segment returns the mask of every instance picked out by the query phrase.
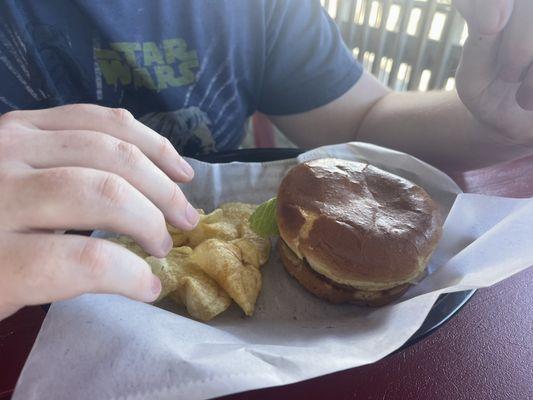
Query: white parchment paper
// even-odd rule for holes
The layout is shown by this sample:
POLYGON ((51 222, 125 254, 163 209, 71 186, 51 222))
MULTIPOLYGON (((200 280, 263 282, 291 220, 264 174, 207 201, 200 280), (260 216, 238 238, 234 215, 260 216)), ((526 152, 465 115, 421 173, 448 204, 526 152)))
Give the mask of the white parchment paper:
MULTIPOLYGON (((378 309, 368 309, 347 305, 329 305, 304 291, 284 270, 275 251, 263 270, 264 284, 253 318, 244 318, 236 305, 207 325, 158 308, 116 296, 88 295, 55 304, 51 307, 18 383, 13 399, 104 399, 204 399, 241 391, 291 383, 376 361, 396 350, 420 327, 440 293, 489 286, 533 265, 533 200, 519 200, 460 194, 460 189, 444 174, 408 155, 366 144, 352 143, 326 147, 303 154, 298 161, 324 157, 336 157, 367 162, 407 178, 424 187, 440 204, 446 219, 443 237, 430 264, 431 274, 395 304, 378 309)), ((182 187, 192 203, 209 211, 225 201, 261 202, 275 195, 282 176, 297 160, 267 163, 212 165, 191 161, 196 171, 194 183, 182 187)))

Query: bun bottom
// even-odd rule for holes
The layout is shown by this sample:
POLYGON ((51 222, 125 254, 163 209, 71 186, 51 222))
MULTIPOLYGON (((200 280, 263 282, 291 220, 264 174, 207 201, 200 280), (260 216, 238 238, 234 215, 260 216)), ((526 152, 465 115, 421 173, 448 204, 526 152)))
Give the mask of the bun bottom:
POLYGON ((348 303, 359 305, 376 307, 388 304, 402 296, 408 289, 412 285, 408 284, 404 284, 380 291, 375 291, 363 290, 335 283, 326 277, 313 270, 305 260, 298 257, 286 244, 280 237, 277 247, 283 264, 288 273, 302 285, 303 287, 316 296, 335 304, 348 303))

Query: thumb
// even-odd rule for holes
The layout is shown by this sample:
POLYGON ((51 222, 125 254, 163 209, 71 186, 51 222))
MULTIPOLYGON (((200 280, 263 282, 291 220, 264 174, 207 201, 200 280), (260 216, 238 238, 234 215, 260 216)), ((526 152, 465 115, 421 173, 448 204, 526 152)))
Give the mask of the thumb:
POLYGON ((514 4, 514 0, 454 0, 454 4, 466 21, 471 34, 478 34, 492 36, 501 32, 507 24, 511 16, 514 4))
POLYGON ((486 36, 480 35, 470 34, 464 45, 461 58, 456 75, 456 89, 461 99, 467 106, 470 101, 474 101, 494 80, 498 73, 497 64, 499 45, 501 41, 501 35, 486 36))
POLYGON ((454 3, 467 22, 469 29, 469 36, 464 46, 461 59, 456 76, 456 88, 461 99, 467 104, 475 99, 494 81, 498 73, 498 58, 500 42, 503 36, 501 32, 509 20, 515 0, 455 0, 454 3))

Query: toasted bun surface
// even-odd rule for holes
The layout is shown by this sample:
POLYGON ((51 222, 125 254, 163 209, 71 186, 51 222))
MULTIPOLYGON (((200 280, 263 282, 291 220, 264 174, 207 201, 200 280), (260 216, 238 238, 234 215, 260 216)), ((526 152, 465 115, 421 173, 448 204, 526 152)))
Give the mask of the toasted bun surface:
POLYGON ((321 159, 300 164, 289 171, 279 187, 277 202, 277 219, 281 238, 298 259, 305 260, 311 269, 335 284, 363 290, 383 291, 407 284, 421 275, 441 235, 441 219, 437 205, 422 188, 402 178, 366 164, 336 159, 321 159))

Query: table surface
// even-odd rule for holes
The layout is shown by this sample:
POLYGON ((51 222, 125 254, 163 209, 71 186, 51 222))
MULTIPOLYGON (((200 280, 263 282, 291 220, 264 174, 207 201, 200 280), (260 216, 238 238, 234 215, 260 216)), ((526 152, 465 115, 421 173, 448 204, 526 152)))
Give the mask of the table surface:
MULTIPOLYGON (((227 400, 290 398, 320 399, 324 398, 347 399, 474 399, 533 399, 533 284, 533 268, 526 271, 490 288, 479 290, 470 302, 453 319, 427 338, 403 351, 395 354, 373 364, 290 385, 260 390, 223 397, 227 400)), ((45 315, 39 307, 28 307, 0 323, 0 400, 6 400, 10 398, 17 379, 36 337, 45 315)), ((452 175, 466 192, 512 197, 533 197, 533 156, 476 171, 452 175)))

